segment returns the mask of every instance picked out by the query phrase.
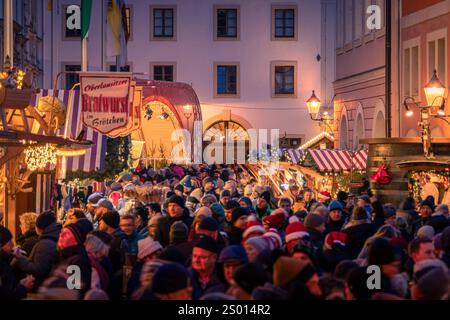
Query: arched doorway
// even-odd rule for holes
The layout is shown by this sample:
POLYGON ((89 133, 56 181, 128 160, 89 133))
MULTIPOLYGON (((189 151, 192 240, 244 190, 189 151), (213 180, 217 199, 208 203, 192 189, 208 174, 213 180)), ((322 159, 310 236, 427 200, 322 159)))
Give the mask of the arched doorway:
MULTIPOLYGON (((213 143, 221 141, 222 151, 223 152, 222 157, 223 162, 228 164, 233 163, 244 163, 247 158, 249 147, 249 135, 246 129, 240 124, 231 120, 229 121, 218 121, 209 126, 205 131, 203 137, 203 148, 204 150, 213 143)), ((211 151, 211 156, 220 160, 220 156, 217 154, 215 149, 211 151)), ((207 148, 206 155, 209 153, 207 148)))

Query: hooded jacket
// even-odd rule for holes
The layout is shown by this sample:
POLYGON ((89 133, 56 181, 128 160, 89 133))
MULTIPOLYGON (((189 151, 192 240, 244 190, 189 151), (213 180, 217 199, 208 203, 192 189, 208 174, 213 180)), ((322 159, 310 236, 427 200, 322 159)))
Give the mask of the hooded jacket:
POLYGON ((0 301, 10 300, 21 299, 25 298, 27 294, 26 288, 22 285, 19 282, 10 266, 12 255, 11 255, 0 249, 0 301))
POLYGON ((60 255, 60 261, 59 265, 70 266, 74 265, 80 267, 81 281, 80 296, 83 297, 85 293, 91 289, 91 285, 92 267, 90 259, 83 245, 77 245, 62 249, 59 253, 60 255))
POLYGON ((39 236, 37 235, 35 230, 33 229, 34 230, 29 230, 22 235, 18 236, 17 243, 21 248, 23 250, 27 253, 27 256, 29 256, 34 246, 38 241, 39 240, 39 236))
POLYGON ((60 224, 54 223, 46 227, 35 246, 33 248, 28 258, 23 256, 14 258, 11 265, 26 274, 30 274, 36 278, 35 283, 35 287, 38 287, 49 274, 57 258, 57 241, 62 228, 60 224))

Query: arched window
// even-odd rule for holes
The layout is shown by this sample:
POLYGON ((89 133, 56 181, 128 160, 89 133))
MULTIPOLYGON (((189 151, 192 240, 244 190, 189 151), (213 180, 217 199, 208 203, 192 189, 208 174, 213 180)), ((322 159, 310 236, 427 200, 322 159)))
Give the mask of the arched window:
POLYGON ((362 113, 358 113, 355 125, 354 134, 354 138, 353 145, 354 149, 357 149, 359 147, 360 143, 360 141, 359 140, 364 138, 365 136, 364 131, 364 122, 363 118, 362 113))
POLYGON ((348 149, 348 133, 347 118, 345 114, 343 114, 341 118, 339 130, 340 138, 340 149, 344 150, 348 149))
POLYGON ((373 138, 381 138, 385 137, 385 120, 384 115, 382 111, 378 111, 375 118, 375 122, 373 130, 373 138))

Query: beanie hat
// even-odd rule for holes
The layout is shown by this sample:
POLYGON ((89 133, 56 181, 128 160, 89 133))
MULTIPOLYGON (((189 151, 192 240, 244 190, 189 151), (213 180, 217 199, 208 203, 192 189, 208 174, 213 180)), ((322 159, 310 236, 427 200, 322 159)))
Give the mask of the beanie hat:
POLYGON ((207 177, 202 180, 202 184, 203 188, 207 183, 213 183, 214 185, 214 179, 211 177, 207 177))
POLYGON ((448 272, 443 270, 442 268, 433 268, 417 280, 417 285, 420 291, 424 297, 428 300, 440 300, 448 291, 450 283, 450 278, 448 272))
POLYGON ((246 185, 244 189, 244 196, 250 196, 252 194, 253 190, 253 189, 252 185, 248 184, 250 185, 246 185))
POLYGON ((237 285, 245 291, 246 293, 251 294, 254 289, 265 284, 265 283, 270 281, 269 277, 267 273, 261 265, 256 263, 247 263, 237 268, 233 275, 233 277, 237 285))
POLYGON ((289 224, 286 228, 286 234, 285 239, 286 243, 296 239, 300 239, 304 237, 309 237, 309 234, 305 226, 301 223, 297 217, 293 216, 289 219, 289 224))
POLYGON ((241 207, 237 207, 233 209, 232 210, 232 216, 231 221, 233 225, 241 216, 249 216, 250 214, 249 210, 246 208, 241 207))
POLYGON ((200 248, 213 253, 217 254, 219 251, 217 244, 217 242, 212 238, 208 236, 203 236, 205 237, 201 237, 194 245, 194 247, 200 248))
POLYGON ((97 207, 105 208, 111 211, 113 211, 115 209, 113 203, 107 199, 105 198, 103 198, 99 200, 97 204, 97 207))
POLYGON ((170 263, 161 265, 153 276, 151 290, 153 293, 160 294, 166 294, 171 293, 187 288, 189 284, 189 280, 190 276, 186 268, 180 264, 176 263, 170 263))
POLYGON ((214 218, 210 217, 204 217, 201 221, 198 227, 199 229, 203 230, 212 231, 216 231, 219 229, 219 225, 217 221, 214 218))
POLYGON ((328 233, 325 238, 324 247, 328 250, 332 250, 336 246, 345 247, 346 245, 347 238, 347 234, 342 232, 335 231, 328 233))
POLYGON ((70 229, 78 243, 82 245, 85 242, 87 234, 93 230, 93 226, 91 222, 87 219, 85 218, 80 218, 82 219, 78 219, 75 223, 67 225, 66 228, 70 229))
POLYGON ((195 214, 196 219, 201 216, 206 217, 212 217, 212 212, 210 208, 205 206, 202 206, 196 210, 194 214, 195 214))
POLYGON ((114 237, 113 237, 109 234, 105 232, 99 230, 96 230, 91 232, 91 234, 95 236, 101 240, 104 243, 108 245, 114 240, 114 237))
POLYGON ((110 227, 114 229, 115 229, 119 228, 120 218, 120 216, 118 212, 116 211, 108 211, 101 216, 101 220, 110 227))
POLYGON ((387 240, 383 238, 376 238, 369 249, 368 256, 368 261, 369 265, 382 265, 391 263, 397 260, 395 249, 393 245, 387 240))
POLYGON ((174 190, 181 191, 179 192, 184 192, 184 186, 180 184, 176 185, 178 186, 175 186, 174 190))
POLYGON ((259 237, 254 237, 249 239, 245 241, 245 244, 248 245, 252 246, 259 253, 267 249, 270 249, 270 245, 268 239, 261 236, 259 237))
POLYGON ((435 234, 435 231, 433 227, 429 225, 425 225, 418 229, 417 233, 417 237, 422 238, 427 238, 431 240, 432 240, 435 234))
POLYGON ((309 243, 304 243, 300 242, 295 245, 292 252, 295 253, 302 253, 308 256, 312 263, 315 265, 317 264, 317 259, 315 250, 313 246, 308 242, 309 243))
POLYGON ((171 225, 169 235, 170 243, 172 244, 176 244, 181 243, 187 241, 188 237, 188 227, 181 221, 176 221, 171 225))
POLYGON ((342 190, 338 192, 336 198, 337 196, 337 200, 344 201, 348 199, 348 193, 344 191, 343 192, 342 190))
POLYGON ((318 198, 323 200, 327 200, 331 199, 331 194, 327 191, 320 191, 318 195, 318 198))
POLYGON ((245 197, 241 197, 239 200, 239 203, 244 202, 246 203, 248 208, 252 208, 253 206, 252 200, 250 198, 243 196, 245 197))
POLYGON ((307 215, 304 221, 304 226, 309 229, 314 229, 325 223, 325 221, 322 217, 322 216, 318 214, 311 213, 307 215))
POLYGON ((244 248, 240 245, 229 245, 224 248, 221 252, 218 261, 218 263, 223 263, 227 262, 236 261, 243 263, 247 263, 248 259, 247 254, 244 248))
POLYGON ((428 200, 423 200, 422 202, 421 200, 420 207, 421 209, 423 206, 427 206, 430 207, 431 210, 433 210, 434 206, 432 202, 428 200))
POLYGON ((370 197, 367 195, 361 195, 358 199, 364 200, 366 203, 370 203, 370 197))
POLYGON ((285 217, 283 218, 287 218, 289 217, 289 213, 284 209, 282 208, 278 208, 273 211, 272 211, 271 215, 279 215, 285 217))
POLYGON ((0 247, 2 247, 9 242, 12 238, 12 233, 6 228, 0 225, 0 247))
POLYGON ((174 203, 178 205, 183 208, 185 207, 185 203, 183 197, 175 195, 173 195, 168 199, 168 203, 166 204, 174 203))
POLYGON ((224 216, 225 214, 223 206, 219 203, 214 203, 210 206, 210 210, 212 211, 213 218, 214 216, 215 218, 224 216))
POLYGON ((285 219, 285 217, 284 213, 280 214, 274 214, 274 213, 276 210, 273 213, 268 216, 267 216, 262 219, 264 224, 266 224, 270 227, 268 228, 279 228, 285 219))
POLYGON ((330 210, 328 211, 337 210, 341 210, 341 211, 343 210, 343 206, 342 205, 339 201, 335 200, 333 200, 330 204, 328 208, 330 210))
POLYGON ((142 260, 146 257, 154 253, 162 248, 161 244, 157 241, 154 241, 151 237, 147 237, 137 242, 138 246, 138 257, 141 261, 142 260))
POLYGON ((181 185, 188 188, 193 188, 191 180, 191 176, 190 175, 186 175, 180 182, 180 186, 181 185))
MULTIPOLYGON (((306 270, 308 265, 310 265, 308 262, 291 257, 282 256, 278 258, 274 265, 273 278, 273 284, 281 288, 285 287, 287 285, 297 277, 302 271, 306 270)), ((310 272, 307 272, 306 277, 308 276, 310 272)), ((312 273, 307 280, 315 273, 312 273)))
POLYGON ((37 217, 35 224, 39 229, 43 230, 50 225, 56 222, 55 214, 53 212, 49 211, 45 212, 44 212, 37 217))
POLYGON ((267 203, 271 203, 270 202, 271 197, 269 191, 265 191, 261 193, 260 198, 264 199, 267 203))
POLYGON ((227 197, 231 197, 231 194, 229 190, 223 190, 220 194, 220 198, 227 197))
POLYGON ((251 233, 255 233, 258 232, 262 235, 265 231, 265 230, 261 222, 257 220, 255 216, 254 215, 250 215, 247 221, 247 223, 245 231, 243 233, 243 237, 244 239, 248 237, 251 233))
POLYGON ((100 192, 93 192, 87 199, 88 203, 92 204, 92 206, 97 207, 98 202, 102 199, 104 198, 104 194, 100 192))
POLYGON ((273 239, 277 244, 279 249, 280 248, 281 248, 283 244, 282 239, 279 232, 275 228, 271 228, 262 236, 264 237, 273 239))
POLYGON ((238 203, 236 200, 231 200, 229 201, 225 204, 224 209, 228 210, 232 210, 232 209, 240 207, 239 201, 238 203))

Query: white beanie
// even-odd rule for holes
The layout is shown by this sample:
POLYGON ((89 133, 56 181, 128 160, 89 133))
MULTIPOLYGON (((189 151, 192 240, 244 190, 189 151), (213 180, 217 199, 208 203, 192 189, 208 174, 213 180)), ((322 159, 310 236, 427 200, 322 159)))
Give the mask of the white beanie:
POLYGON ((154 253, 162 248, 161 244, 157 241, 154 241, 151 237, 147 237, 143 239, 138 241, 138 257, 141 261, 142 260, 146 257, 154 253))

